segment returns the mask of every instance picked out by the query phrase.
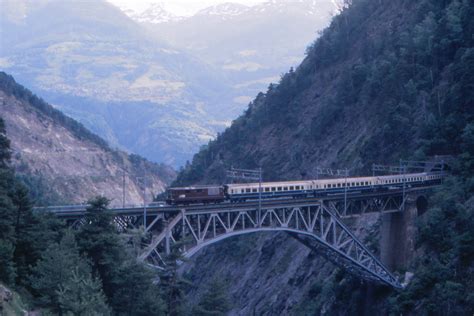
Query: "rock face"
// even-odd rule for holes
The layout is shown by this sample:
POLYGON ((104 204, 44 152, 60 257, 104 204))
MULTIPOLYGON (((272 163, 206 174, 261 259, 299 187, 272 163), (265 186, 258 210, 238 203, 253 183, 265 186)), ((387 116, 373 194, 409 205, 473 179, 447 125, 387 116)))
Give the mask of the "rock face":
POLYGON ((155 194, 162 192, 166 185, 174 178, 174 171, 169 167, 152 163, 138 156, 109 148, 105 142, 89 132, 79 124, 61 113, 33 95, 28 91, 14 82, 12 78, 1 72, 0 85, 0 113, 6 124, 7 134, 11 142, 11 146, 13 151, 12 162, 19 174, 24 174, 34 178, 39 179, 53 191, 59 194, 61 201, 69 203, 81 203, 97 195, 103 195, 110 199, 112 205, 122 205, 125 191, 125 204, 143 204, 143 190, 146 190, 145 198, 149 203, 155 194))

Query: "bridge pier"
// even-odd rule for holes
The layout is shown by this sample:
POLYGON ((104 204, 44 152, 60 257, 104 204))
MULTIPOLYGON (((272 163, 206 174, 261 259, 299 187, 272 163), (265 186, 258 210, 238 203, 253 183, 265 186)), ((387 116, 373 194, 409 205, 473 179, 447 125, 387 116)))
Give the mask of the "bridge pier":
POLYGON ((392 270, 406 269, 414 254, 415 249, 416 223, 416 219, 418 215, 418 211, 416 205, 415 200, 411 196, 408 200, 403 212, 389 213, 381 214, 382 220, 380 231, 380 253, 381 261, 388 269, 392 270))

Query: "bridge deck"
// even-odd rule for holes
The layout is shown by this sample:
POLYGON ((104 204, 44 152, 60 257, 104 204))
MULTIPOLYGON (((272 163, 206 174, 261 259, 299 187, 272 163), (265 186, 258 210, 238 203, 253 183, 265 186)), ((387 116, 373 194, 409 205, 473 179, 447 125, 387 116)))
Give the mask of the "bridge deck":
MULTIPOLYGON (((147 215, 155 215, 159 213, 168 213, 179 212, 184 209, 187 212, 209 212, 214 210, 219 211, 225 210, 226 211, 234 210, 236 211, 250 209, 258 207, 258 200, 251 200, 243 202, 235 203, 225 202, 214 204, 169 205, 165 206, 142 205, 126 207, 121 207, 109 208, 115 215, 130 216, 142 215, 146 207, 147 215)), ((295 198, 262 199, 261 208, 275 207, 279 208, 287 206, 291 207, 312 205, 316 203, 335 201, 339 201, 344 198, 344 194, 337 194, 324 196, 294 199, 295 198)), ((88 205, 66 205, 62 206, 40 207, 35 208, 35 211, 46 211, 51 212, 62 218, 76 219, 84 216, 88 205)), ((403 189, 372 192, 364 192, 347 194, 347 201, 360 199, 383 197, 398 195, 403 194, 403 189)), ((415 188, 409 188, 405 189, 405 194, 427 190, 433 187, 417 187, 415 188)))

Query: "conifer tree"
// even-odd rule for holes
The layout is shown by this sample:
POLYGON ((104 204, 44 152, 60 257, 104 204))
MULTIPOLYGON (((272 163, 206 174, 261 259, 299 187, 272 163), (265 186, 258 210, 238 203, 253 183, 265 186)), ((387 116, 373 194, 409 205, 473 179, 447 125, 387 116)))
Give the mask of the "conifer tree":
POLYGON ((106 303, 106 298, 102 291, 100 281, 97 279, 92 277, 91 273, 82 273, 79 267, 75 267, 72 271, 71 276, 64 285, 60 286, 59 290, 57 291, 59 303, 62 311, 64 311, 65 315, 103 315, 101 316, 111 315, 110 310, 106 303))
POLYGON ((72 232, 68 232, 59 243, 54 243, 44 251, 41 258, 35 267, 31 279, 32 286, 37 296, 37 304, 42 307, 49 309, 52 313, 63 314, 69 312, 75 315, 93 315, 93 313, 76 313, 81 310, 95 311, 96 314, 103 314, 108 311, 101 288, 100 282, 92 277, 91 269, 86 259, 80 256, 77 245, 72 232), (90 306, 84 307, 88 299, 90 306))
POLYGON ((98 197, 88 202, 90 206, 86 209, 85 223, 78 232, 77 237, 77 241, 81 252, 87 256, 91 261, 94 273, 99 276, 102 281, 104 291, 107 297, 111 299, 116 291, 115 282, 116 275, 118 274, 120 264, 123 260, 123 250, 118 233, 112 223, 112 214, 107 209, 109 201, 104 197, 98 197))
POLYGON ((159 288, 155 281, 157 277, 151 270, 141 263, 137 262, 136 256, 131 246, 122 239, 112 221, 113 217, 107 207, 109 201, 103 197, 98 197, 88 202, 91 206, 87 209, 86 222, 81 228, 77 235, 78 244, 81 252, 88 256, 92 263, 93 270, 101 279, 104 292, 115 314, 122 315, 161 315, 165 312, 159 288))
POLYGON ((10 195, 9 197, 10 189, 14 183, 13 175, 8 165, 10 158, 10 143, 6 135, 5 125, 3 120, 0 116, 0 268, 0 281, 1 281, 9 285, 13 285, 16 274, 16 270, 14 264, 15 238, 14 225, 15 219, 12 211, 14 207, 10 195))
POLYGON ((227 288, 224 282, 216 278, 209 285, 208 289, 203 295, 198 304, 194 309, 193 314, 197 316, 212 316, 210 315, 219 316, 223 316, 227 314, 231 307, 230 301, 228 297, 227 288))
POLYGON ((164 258, 164 269, 159 272, 160 281, 164 292, 164 299, 166 303, 168 314, 173 316, 178 315, 184 315, 184 294, 186 287, 191 285, 192 283, 178 274, 179 263, 185 260, 180 251, 180 247, 182 246, 182 242, 179 242, 172 245, 170 250, 170 254, 164 258))

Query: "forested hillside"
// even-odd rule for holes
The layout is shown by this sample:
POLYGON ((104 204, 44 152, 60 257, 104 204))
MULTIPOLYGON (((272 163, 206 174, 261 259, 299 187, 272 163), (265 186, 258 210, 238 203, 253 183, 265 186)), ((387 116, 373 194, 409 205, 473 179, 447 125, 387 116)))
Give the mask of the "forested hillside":
POLYGON ((258 95, 245 112, 224 132, 196 155, 191 163, 179 176, 178 183, 189 183, 206 180, 221 180, 222 170, 230 165, 248 168, 263 167, 265 179, 298 179, 302 174, 310 175, 317 166, 334 166, 364 169, 373 162, 393 162, 402 157, 420 157, 437 154, 460 154, 463 147, 462 134, 472 116, 473 106, 472 92, 474 53, 472 45, 473 39, 472 4, 468 1, 398 1, 357 1, 335 18, 320 38, 308 48, 306 58, 298 68, 283 75, 278 85, 270 85, 267 91, 258 95))
MULTIPOLYGON (((191 275, 198 276, 213 270, 231 284, 229 291, 236 301, 235 314, 241 308, 258 314, 289 313, 308 315, 333 314, 398 314, 471 315, 474 310, 473 283, 474 237, 473 206, 474 177, 474 19, 474 4, 468 0, 422 1, 390 0, 353 0, 332 22, 319 39, 308 48, 306 58, 298 68, 283 75, 278 85, 270 85, 267 91, 258 95, 245 112, 226 131, 200 151, 178 176, 177 184, 223 182, 226 167, 256 168, 262 165, 265 180, 312 178, 316 167, 348 167, 353 174, 367 173, 372 162, 393 163, 402 158, 422 159, 434 155, 453 155, 452 176, 430 200, 431 207, 418 221, 413 260, 407 264, 408 271, 414 272, 414 278, 404 291, 396 292, 362 282, 337 269, 314 269, 323 263, 317 257, 308 262, 311 255, 293 245, 289 237, 281 236, 269 242, 264 236, 223 242, 208 249, 191 268, 191 275), (229 246, 242 257, 230 259, 229 246), (255 267, 254 273, 242 273, 250 266, 255 267), (212 255, 220 256, 218 262, 208 259, 212 255), (291 266, 293 277, 287 274, 291 266)), ((199 290, 194 289, 189 297, 199 297, 199 290)), ((378 227, 362 223, 366 230, 378 227)), ((376 234, 371 237, 376 240, 381 237, 376 234)))
MULTIPOLYGON (((32 207, 33 202, 28 196, 28 190, 16 177, 10 166, 11 153, 4 123, 0 117, 0 283, 16 290, 21 295, 26 308, 48 315, 158 315, 166 312, 166 304, 161 298, 165 291, 153 281, 158 276, 136 260, 136 247, 120 236, 113 223, 112 216, 106 209, 108 201, 104 198, 97 198, 90 201, 91 205, 88 209, 86 223, 76 230, 68 229, 63 221, 50 214, 33 212, 32 207)), ((22 315, 25 311, 18 311, 14 314, 9 308, 12 303, 10 297, 2 295, 0 299, 0 314, 15 315, 22 315)), ((136 232, 139 239, 140 234, 136 232)), ((5 288, 1 286, 4 293, 5 288)))
POLYGON ((136 178, 146 176, 147 202, 152 201, 152 195, 162 192, 167 184, 174 178, 175 174, 171 167, 150 162, 136 155, 130 155, 122 151, 111 148, 103 139, 91 132, 82 125, 53 107, 16 82, 11 76, 0 71, 0 115, 5 121, 6 128, 12 143, 12 164, 18 173, 28 185, 37 203, 80 203, 98 194, 102 194, 112 200, 113 205, 122 205, 124 196, 127 204, 142 203, 145 181, 136 178))

